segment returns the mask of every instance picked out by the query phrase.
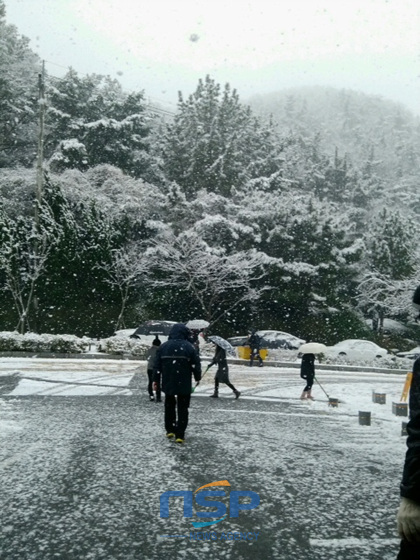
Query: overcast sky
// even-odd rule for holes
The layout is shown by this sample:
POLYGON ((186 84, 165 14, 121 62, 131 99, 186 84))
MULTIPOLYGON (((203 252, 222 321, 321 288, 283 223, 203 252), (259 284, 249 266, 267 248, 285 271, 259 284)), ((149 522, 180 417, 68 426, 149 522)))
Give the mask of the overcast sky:
POLYGON ((303 85, 326 85, 341 88, 348 88, 400 102, 420 115, 420 0, 241 0, 71 0, 5 0, 6 22, 17 26, 19 33, 29 38, 31 48, 45 60, 47 72, 60 77, 70 65, 79 73, 108 74, 118 79, 126 90, 143 90, 154 101, 176 104, 178 89, 186 96, 194 91, 199 80, 208 74, 222 85, 229 82, 238 92, 243 102, 252 95, 303 85))

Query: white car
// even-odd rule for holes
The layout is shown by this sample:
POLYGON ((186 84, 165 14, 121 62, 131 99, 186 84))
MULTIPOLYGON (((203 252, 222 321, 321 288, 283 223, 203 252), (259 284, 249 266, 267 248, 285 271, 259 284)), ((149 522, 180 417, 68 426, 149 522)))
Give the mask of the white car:
POLYGON ((305 343, 306 341, 295 336, 291 334, 282 331, 266 330, 261 330, 256 333, 261 337, 263 345, 267 348, 273 348, 298 349, 301 345, 305 343))
MULTIPOLYGON (((256 333, 261 337, 261 348, 276 349, 282 348, 287 349, 298 349, 301 345, 305 343, 305 340, 299 338, 291 334, 282 331, 266 330, 261 330, 256 333)), ((248 336, 244 336, 242 337, 232 337, 227 339, 233 347, 248 345, 248 336)))
POLYGON ((328 346, 325 355, 332 358, 340 358, 359 361, 370 360, 377 358, 382 358, 388 355, 387 350, 370 341, 361 339, 350 339, 339 342, 333 346, 328 346))
POLYGON ((418 346, 409 351, 403 352, 398 352, 397 351, 396 356, 415 360, 420 354, 420 346, 418 346))

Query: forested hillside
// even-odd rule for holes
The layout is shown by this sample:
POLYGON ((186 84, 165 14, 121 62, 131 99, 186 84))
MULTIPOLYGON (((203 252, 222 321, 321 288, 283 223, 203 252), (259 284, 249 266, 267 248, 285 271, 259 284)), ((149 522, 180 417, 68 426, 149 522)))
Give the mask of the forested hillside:
POLYGON ((365 319, 399 319, 412 329, 407 337, 418 338, 411 302, 413 288, 420 283, 419 250, 419 123, 408 111, 392 103, 353 92, 329 90, 281 92, 244 103, 232 84, 217 84, 209 75, 200 80, 195 91, 180 94, 176 115, 164 118, 146 104, 146 92, 125 92, 118 81, 99 75, 81 76, 73 68, 61 79, 41 74, 45 93, 40 102, 39 76, 42 63, 16 28, 9 26, 0 0, 0 124, 3 142, 0 148, 0 329, 102 336, 145 319, 186 320, 199 317, 209 320, 217 333, 227 336, 244 332, 250 325, 288 331, 298 336, 333 343, 341 339, 372 335, 367 329, 365 319), (39 115, 44 116, 42 189, 39 193, 39 115))
POLYGON ((249 100, 249 104, 257 114, 270 115, 278 124, 280 129, 289 131, 295 136, 300 136, 303 142, 310 140, 316 142, 323 153, 342 160, 380 182, 381 187, 376 194, 380 199, 391 200, 398 205, 402 204, 402 208, 413 209, 418 213, 420 196, 418 185, 420 162, 420 118, 414 115, 403 106, 383 98, 349 90, 323 87, 312 87, 283 90, 269 94, 256 96, 249 100))

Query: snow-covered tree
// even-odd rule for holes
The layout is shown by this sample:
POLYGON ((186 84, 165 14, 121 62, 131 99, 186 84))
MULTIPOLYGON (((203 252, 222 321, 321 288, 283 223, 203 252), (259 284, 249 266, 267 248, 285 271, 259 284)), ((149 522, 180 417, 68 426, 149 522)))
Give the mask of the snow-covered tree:
POLYGON ((147 172, 150 163, 148 135, 151 117, 147 115, 143 93, 125 93, 117 80, 94 74, 81 77, 71 68, 64 78, 58 79, 51 78, 48 90, 48 109, 46 119, 48 133, 46 137, 45 150, 52 169, 60 170, 74 168, 83 170, 102 163, 108 163, 135 177, 140 177, 147 172))
POLYGON ((255 284, 265 276, 265 267, 270 260, 265 254, 254 250, 238 252, 229 255, 221 248, 211 247, 191 230, 176 236, 168 230, 157 239, 147 251, 155 273, 150 280, 150 286, 158 288, 162 287, 172 294, 180 294, 189 304, 183 313, 192 315, 199 313, 212 324, 224 317, 241 303, 258 299, 267 286, 256 288, 255 284))
POLYGON ((36 319, 37 309, 37 288, 41 278, 45 276, 46 266, 52 250, 61 235, 61 231, 54 218, 51 207, 43 200, 39 208, 38 219, 30 216, 20 216, 16 219, 11 219, 2 209, 0 216, 0 267, 2 271, 3 289, 11 295, 18 318, 15 330, 23 333, 32 329, 32 319, 36 319))
POLYGON ((118 289, 120 296, 121 306, 119 314, 114 327, 115 331, 126 327, 125 322, 125 312, 131 296, 134 289, 146 281, 146 277, 150 266, 148 256, 144 250, 133 244, 121 248, 111 250, 109 262, 100 263, 96 266, 106 272, 106 282, 118 289))
POLYGON ((227 84, 223 88, 207 75, 206 80, 200 80, 196 91, 185 100, 180 92, 178 110, 173 123, 168 125, 162 156, 164 168, 167 178, 179 184, 190 198, 202 189, 227 196, 233 187, 241 186, 250 178, 270 175, 280 169, 282 161, 280 155, 282 147, 272 122, 265 125, 253 115, 250 109, 240 103, 238 93, 227 84))
POLYGON ((358 290, 359 294, 358 306, 371 316, 378 331, 382 330, 384 319, 388 317, 398 318, 400 316, 406 316, 410 306, 407 294, 413 291, 413 282, 418 266, 418 225, 412 220, 401 215, 399 211, 394 211, 384 208, 373 217, 365 236, 364 240, 367 250, 364 255, 364 268, 360 275, 358 290))
POLYGON ((0 0, 0 167, 11 167, 17 164, 26 165, 32 164, 35 158, 37 141, 38 89, 38 75, 41 70, 40 58, 29 49, 29 39, 20 36, 15 26, 7 24, 5 18, 5 3, 0 0))

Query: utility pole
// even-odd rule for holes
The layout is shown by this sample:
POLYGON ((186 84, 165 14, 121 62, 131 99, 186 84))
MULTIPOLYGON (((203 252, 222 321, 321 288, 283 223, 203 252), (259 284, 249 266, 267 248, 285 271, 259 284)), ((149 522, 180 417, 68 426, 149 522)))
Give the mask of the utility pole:
MULTIPOLYGON (((39 107, 39 120, 38 143, 37 154, 36 177, 36 190, 35 211, 34 215, 36 232, 40 234, 40 223, 39 212, 44 190, 44 167, 43 163, 44 157, 44 132, 45 110, 45 61, 42 61, 42 66, 41 71, 38 75, 39 107)), ((40 249, 39 240, 35 236, 33 251, 34 249, 34 267, 37 268, 40 249)), ((35 326, 37 326, 38 320, 38 314, 39 302, 36 293, 33 294, 33 305, 35 313, 35 326)), ((24 332, 25 324, 22 324, 22 332, 24 332)))
POLYGON ((37 160, 37 164, 36 168, 37 172, 36 197, 35 212, 35 221, 37 228, 39 225, 39 206, 41 202, 43 194, 44 186, 43 152, 44 148, 44 132, 45 110, 45 87, 44 83, 45 71, 45 61, 42 61, 42 67, 41 71, 38 75, 39 105, 39 128, 38 139, 37 160))

